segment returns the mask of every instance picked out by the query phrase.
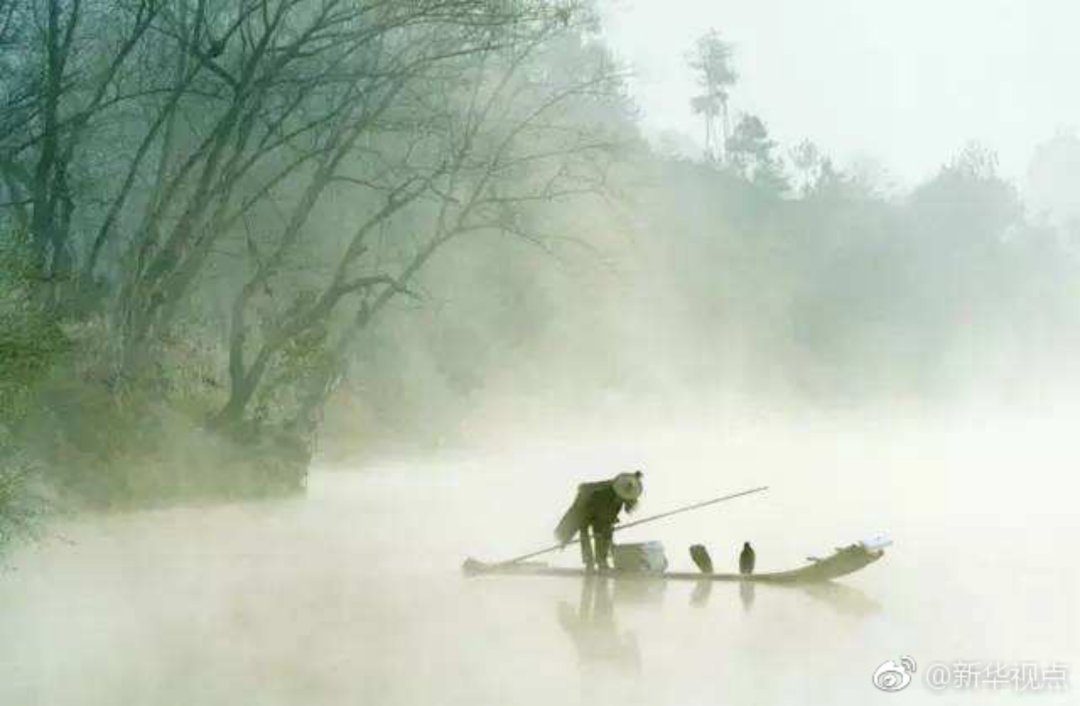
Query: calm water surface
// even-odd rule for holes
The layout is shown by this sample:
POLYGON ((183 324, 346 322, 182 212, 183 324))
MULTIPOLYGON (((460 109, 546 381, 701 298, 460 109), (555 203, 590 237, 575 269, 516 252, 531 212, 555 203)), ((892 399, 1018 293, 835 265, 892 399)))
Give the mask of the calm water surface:
MULTIPOLYGON (((1080 664, 1075 512, 1070 467, 1077 455, 1070 434, 1041 426, 1002 434, 992 428, 951 429, 948 434, 867 427, 858 429, 754 430, 717 439, 706 430, 677 430, 644 444, 541 444, 350 468, 322 468, 313 474, 306 497, 270 502, 153 511, 64 521, 43 542, 18 549, 0 575, 0 704, 15 706, 425 704, 700 704, 1075 703, 1076 693, 1020 694, 1011 689, 930 691, 919 673, 903 693, 883 693, 870 684, 873 672, 883 661, 910 654, 920 667, 959 660, 1080 664), (766 482, 770 493, 664 523, 628 530, 627 539, 662 539, 674 568, 688 568, 687 545, 706 542, 720 568, 730 568, 744 539, 757 546, 759 570, 785 569, 877 530, 888 530, 897 542, 882 561, 834 585, 809 589, 680 583, 648 585, 546 578, 463 578, 458 567, 467 555, 492 560, 544 545, 576 482, 631 467, 645 459, 649 513, 766 482)), ((573 548, 551 561, 574 564, 573 548)))

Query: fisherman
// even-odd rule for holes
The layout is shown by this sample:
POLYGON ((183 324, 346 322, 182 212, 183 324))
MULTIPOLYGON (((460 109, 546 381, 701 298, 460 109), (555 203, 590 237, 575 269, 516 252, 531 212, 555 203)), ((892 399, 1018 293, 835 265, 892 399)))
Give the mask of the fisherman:
POLYGON ((614 527, 622 510, 633 511, 643 490, 641 470, 630 473, 622 473, 609 480, 579 484, 576 498, 559 523, 555 531, 556 538, 564 546, 570 542, 576 534, 580 534, 582 559, 587 572, 610 570, 608 559, 611 548, 614 527), (590 537, 590 528, 594 537, 590 537))
POLYGON ((748 541, 744 543, 743 548, 739 556, 739 570, 740 574, 747 575, 753 574, 756 558, 755 552, 748 541))

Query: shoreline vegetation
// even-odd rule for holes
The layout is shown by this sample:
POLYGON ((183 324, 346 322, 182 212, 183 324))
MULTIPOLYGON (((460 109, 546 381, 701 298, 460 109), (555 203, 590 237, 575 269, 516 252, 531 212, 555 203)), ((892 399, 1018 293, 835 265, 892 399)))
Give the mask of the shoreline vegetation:
POLYGON ((840 167, 811 142, 780 146, 761 117, 740 111, 735 50, 713 31, 692 46, 688 64, 700 91, 687 99, 704 126, 704 151, 672 136, 646 141, 620 65, 604 45, 592 1, 161 0, 0 1, 0 544, 28 531, 49 507, 119 509, 302 492, 310 460, 320 444, 362 453, 393 437, 425 444, 470 433, 460 420, 486 405, 493 417, 521 405, 578 410, 601 398, 615 408, 664 399, 773 399, 834 408, 953 398, 981 385, 1007 402, 1080 383, 1071 364, 1080 345, 1080 205, 1058 186, 1080 180, 1080 139, 1060 134, 1033 155, 1034 192, 1024 194, 999 175, 993 150, 969 144, 916 187, 899 194, 874 170, 840 167))
MULTIPOLYGON (((552 2, 305 0, 169 0, 0 2, 0 229, 3 239, 0 419, 5 437, 0 463, 12 469, 16 455, 31 457, 43 484, 82 505, 105 508, 295 491, 302 487, 325 405, 338 389, 371 322, 425 298, 423 276, 437 256, 470 240, 499 238, 541 244, 538 209, 603 193, 605 175, 622 144, 634 140, 618 71, 596 39, 596 20, 589 3, 552 2)), ((17 524, 14 505, 0 507, 17 524)))

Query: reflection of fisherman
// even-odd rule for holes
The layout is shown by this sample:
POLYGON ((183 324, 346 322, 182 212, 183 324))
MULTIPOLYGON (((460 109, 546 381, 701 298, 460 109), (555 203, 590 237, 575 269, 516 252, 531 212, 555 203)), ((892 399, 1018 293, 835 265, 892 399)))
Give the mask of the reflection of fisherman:
POLYGON ((576 612, 570 603, 562 602, 558 605, 558 619, 561 626, 573 640, 581 665, 635 672, 640 671, 641 658, 636 636, 630 632, 620 633, 615 619, 614 604, 609 580, 601 578, 588 577, 583 580, 579 604, 576 612))
POLYGON ((576 534, 580 533, 582 557, 586 570, 591 572, 598 568, 602 571, 609 570, 608 557, 611 547, 612 534, 620 512, 625 508, 629 512, 633 510, 642 492, 642 472, 623 473, 610 480, 579 484, 576 498, 559 523, 555 531, 556 538, 564 545, 570 542, 576 534), (595 536, 595 548, 590 535, 590 528, 595 536))

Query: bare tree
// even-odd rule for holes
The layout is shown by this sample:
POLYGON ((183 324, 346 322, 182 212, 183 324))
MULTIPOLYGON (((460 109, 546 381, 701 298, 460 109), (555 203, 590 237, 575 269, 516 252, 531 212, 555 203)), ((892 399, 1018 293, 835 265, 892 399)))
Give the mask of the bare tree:
POLYGON ((534 19, 528 35, 505 47, 439 64, 439 72, 415 76, 403 86, 400 103, 378 124, 378 150, 356 153, 354 141, 343 144, 351 152, 325 173, 325 180, 360 189, 359 199, 370 205, 337 257, 328 262, 324 278, 299 292, 273 319, 252 325, 249 312, 266 306, 271 283, 285 274, 282 269, 302 235, 293 223, 271 253, 265 253, 232 305, 230 328, 230 398, 217 417, 220 424, 236 424, 262 384, 273 390, 286 375, 264 382, 276 358, 316 331, 325 353, 305 384, 296 421, 308 427, 346 365, 350 341, 397 296, 416 296, 410 288, 412 280, 438 251, 457 238, 484 231, 498 231, 521 237, 544 248, 544 236, 526 218, 529 206, 553 203, 603 189, 606 164, 621 142, 600 124, 582 124, 579 115, 566 115, 566 104, 614 96, 617 79, 610 64, 565 84, 529 78, 538 52, 567 26, 564 16, 534 19), (354 300, 353 314, 342 320, 338 314, 346 300, 354 300), (373 242, 378 233, 390 236, 373 242))
POLYGON ((17 222, 29 232, 37 277, 50 285, 42 289, 49 295, 57 295, 59 284, 71 278, 73 262, 72 223, 77 201, 71 185, 73 164, 92 120, 115 101, 116 82, 164 4, 156 0, 139 0, 115 6, 110 29, 99 24, 85 29, 86 17, 101 9, 100 4, 82 0, 44 0, 32 3, 8 3, 0 8, 0 31, 8 33, 3 47, 13 56, 12 64, 21 68, 11 80, 9 97, 0 108, 0 122, 7 137, 0 139, 0 174, 17 222), (102 30, 96 52, 80 51, 80 37, 102 30))
POLYGON ((104 333, 95 370, 117 400, 164 379, 160 361, 180 335, 222 343, 212 380, 217 428, 243 430, 273 400, 280 402, 278 419, 310 434, 326 398, 345 373, 363 330, 402 297, 419 299, 422 270, 451 242, 481 233, 504 233, 548 250, 552 240, 540 212, 604 190, 608 166, 627 135, 612 133, 610 106, 622 102, 618 75, 603 53, 583 51, 574 64, 554 69, 568 42, 579 42, 591 20, 585 0, 517 0, 0 0, 0 64, 14 69, 0 76, 0 225, 24 234, 49 316, 87 320, 104 333))
POLYGON ((199 11, 190 47, 205 84, 199 91, 215 96, 216 104, 163 184, 158 197, 146 202, 142 222, 126 247, 124 281, 118 309, 124 341, 123 371, 137 371, 147 344, 167 329, 214 247, 250 214, 271 199, 281 208, 286 188, 302 195, 284 208, 291 210, 282 238, 286 243, 295 240, 342 159, 393 101, 409 77, 450 57, 486 51, 500 41, 499 28, 522 20, 522 11, 510 4, 511 11, 480 0, 425 0, 408 3, 290 0, 240 3, 242 12, 215 18, 199 11))

